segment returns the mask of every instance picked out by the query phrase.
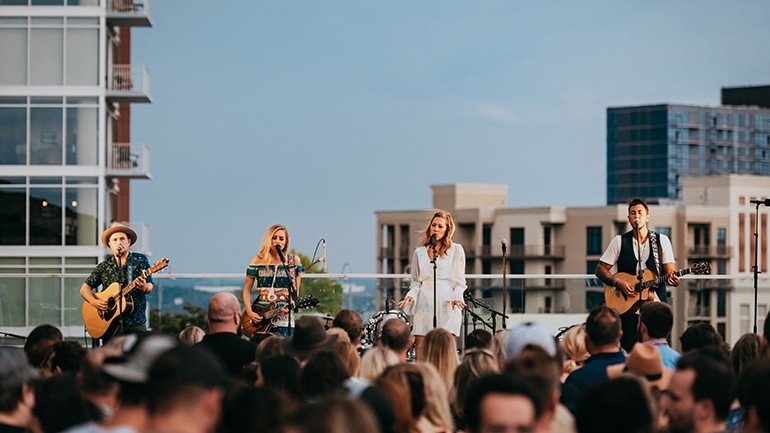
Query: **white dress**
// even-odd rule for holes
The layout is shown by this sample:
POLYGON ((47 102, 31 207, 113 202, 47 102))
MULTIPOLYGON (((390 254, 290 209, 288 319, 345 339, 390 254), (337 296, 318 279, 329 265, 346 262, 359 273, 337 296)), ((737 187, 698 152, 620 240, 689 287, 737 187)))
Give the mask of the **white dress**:
MULTIPOLYGON (((437 326, 445 329, 455 335, 459 335, 462 316, 462 309, 458 307, 452 308, 451 301, 457 300, 462 301, 464 292, 466 288, 465 271, 465 255, 464 250, 460 244, 452 243, 445 256, 437 258, 436 272, 437 280, 436 286, 438 307, 436 312, 437 320, 437 326)), ((413 304, 406 306, 405 311, 413 316, 412 323, 412 334, 423 336, 433 329, 433 265, 430 261, 427 248, 423 246, 416 249, 413 256, 411 266, 411 280, 410 289, 407 295, 414 300, 413 304)))

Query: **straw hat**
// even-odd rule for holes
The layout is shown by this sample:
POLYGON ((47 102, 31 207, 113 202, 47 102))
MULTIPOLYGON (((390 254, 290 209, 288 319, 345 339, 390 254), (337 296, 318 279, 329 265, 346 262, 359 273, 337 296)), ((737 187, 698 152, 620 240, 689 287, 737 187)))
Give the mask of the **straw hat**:
POLYGON ((629 372, 647 379, 650 384, 657 387, 661 390, 667 389, 673 372, 669 369, 662 366, 662 359, 659 351, 655 346, 641 343, 636 343, 624 364, 616 364, 607 367, 607 372, 608 378, 612 379, 620 376, 625 372, 629 372))
POLYGON ((109 248, 109 238, 115 233, 121 232, 127 235, 130 241, 130 245, 132 245, 136 242, 137 238, 137 234, 129 227, 125 225, 118 223, 114 223, 107 229, 102 233, 101 239, 103 244, 109 248))

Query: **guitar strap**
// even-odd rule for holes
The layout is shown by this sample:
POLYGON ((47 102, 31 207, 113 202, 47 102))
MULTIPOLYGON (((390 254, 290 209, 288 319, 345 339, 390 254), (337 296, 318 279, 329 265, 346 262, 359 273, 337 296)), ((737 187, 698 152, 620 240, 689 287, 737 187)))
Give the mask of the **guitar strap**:
MULTIPOLYGON (((664 271, 660 262, 660 257, 661 253, 657 233, 650 230, 649 238, 650 236, 651 249, 656 269, 659 277, 665 275, 664 271)), ((664 280, 658 287, 656 291, 665 290, 666 284, 664 280)))

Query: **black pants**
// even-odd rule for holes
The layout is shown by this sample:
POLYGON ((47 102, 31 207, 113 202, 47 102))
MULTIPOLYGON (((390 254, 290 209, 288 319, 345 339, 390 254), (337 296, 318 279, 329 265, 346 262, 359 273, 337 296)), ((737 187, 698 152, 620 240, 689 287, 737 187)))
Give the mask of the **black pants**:
POLYGON ((621 347, 629 354, 634 344, 639 341, 638 328, 638 314, 634 311, 630 311, 621 315, 620 314, 621 326, 623 333, 621 340, 621 347))

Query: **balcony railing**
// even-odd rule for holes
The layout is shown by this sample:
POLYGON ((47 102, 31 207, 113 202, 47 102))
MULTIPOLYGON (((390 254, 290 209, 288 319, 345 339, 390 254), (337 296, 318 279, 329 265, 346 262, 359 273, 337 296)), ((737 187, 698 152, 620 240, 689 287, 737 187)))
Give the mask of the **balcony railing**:
POLYGON ((108 154, 108 166, 107 175, 117 177, 125 177, 139 179, 151 179, 150 166, 150 153, 148 147, 145 145, 126 143, 113 143, 108 154))
POLYGON ((107 13, 106 18, 111 25, 122 26, 151 27, 150 16, 150 0, 144 0, 140 1, 132 0, 108 0, 107 5, 107 13))
POLYGON ((146 67, 130 65, 113 65, 107 84, 107 98, 116 102, 138 102, 147 103, 151 102, 150 91, 150 79, 149 72, 146 67))
POLYGON ((731 257, 733 247, 724 245, 715 245, 710 246, 708 245, 700 245, 698 246, 691 246, 687 248, 687 252, 688 258, 727 258, 731 257))

